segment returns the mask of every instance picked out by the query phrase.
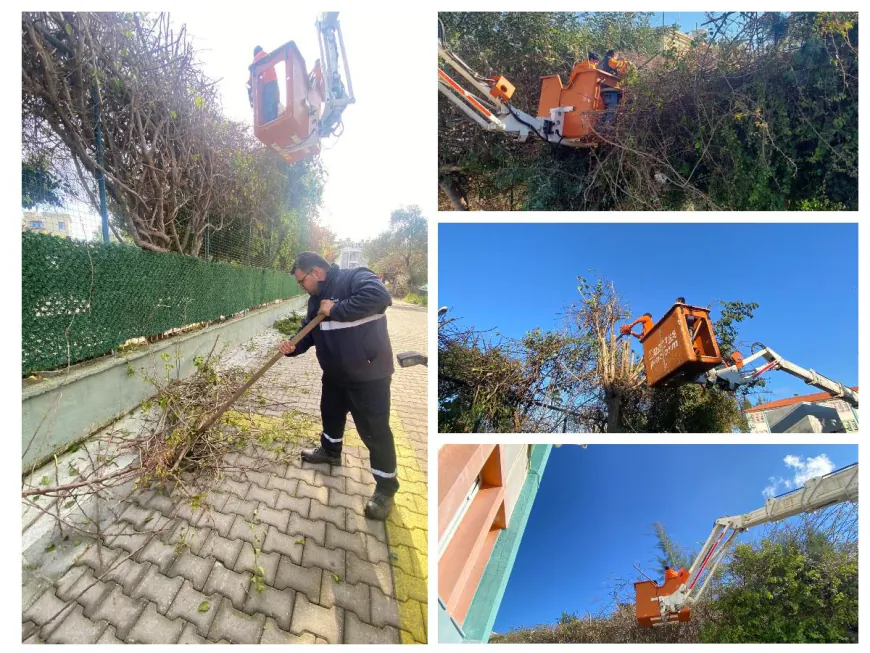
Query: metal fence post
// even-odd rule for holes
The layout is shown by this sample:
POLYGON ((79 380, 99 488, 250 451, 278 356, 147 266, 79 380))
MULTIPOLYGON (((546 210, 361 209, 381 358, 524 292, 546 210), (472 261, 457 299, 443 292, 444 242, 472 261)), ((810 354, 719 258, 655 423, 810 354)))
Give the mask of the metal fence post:
POLYGON ((105 177, 102 169, 104 162, 104 153, 102 140, 100 108, 99 97, 96 84, 93 84, 91 90, 92 99, 94 106, 95 137, 97 164, 99 168, 97 171, 97 179, 100 203, 100 212, 102 220, 102 234, 104 243, 109 243, 109 233, 106 194, 105 177))

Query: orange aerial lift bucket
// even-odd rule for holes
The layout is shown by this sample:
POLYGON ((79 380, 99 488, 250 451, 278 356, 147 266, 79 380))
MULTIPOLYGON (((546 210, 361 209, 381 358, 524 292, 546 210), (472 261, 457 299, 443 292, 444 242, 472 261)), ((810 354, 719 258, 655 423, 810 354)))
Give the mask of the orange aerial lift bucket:
POLYGON ((676 592, 683 583, 687 582, 689 575, 687 570, 681 569, 676 577, 666 579, 662 587, 650 580, 637 582, 634 584, 636 593, 636 616, 639 627, 650 627, 664 623, 679 622, 688 622, 691 617, 691 608, 687 606, 677 612, 667 614, 664 622, 662 618, 658 597, 668 596, 676 592))
POLYGON ((315 67, 312 77, 314 82, 310 84, 304 58, 292 40, 251 65, 254 111, 254 133, 257 139, 280 152, 289 163, 319 152, 319 140, 314 132, 319 110, 322 106, 322 85, 319 62, 315 67), (277 118, 267 121, 264 112, 264 91, 267 83, 263 75, 271 68, 277 72, 279 86, 283 84, 285 92, 282 98, 286 106, 279 108, 277 118), (307 142, 311 145, 292 152, 286 152, 285 148, 297 146, 307 142), (280 71, 282 67, 285 73, 282 81, 280 71))
POLYGON ((594 126, 604 108, 601 98, 601 87, 617 87, 618 81, 615 76, 590 66, 588 62, 575 63, 567 85, 563 85, 559 75, 552 75, 543 77, 537 117, 551 119, 551 109, 570 106, 575 108, 572 112, 565 114, 562 137, 570 139, 590 138, 589 146, 594 144, 594 126))
POLYGON ((714 334, 708 309, 684 304, 675 304, 640 340, 644 349, 644 361, 648 386, 666 385, 672 381, 694 378, 722 363, 722 358, 714 334))

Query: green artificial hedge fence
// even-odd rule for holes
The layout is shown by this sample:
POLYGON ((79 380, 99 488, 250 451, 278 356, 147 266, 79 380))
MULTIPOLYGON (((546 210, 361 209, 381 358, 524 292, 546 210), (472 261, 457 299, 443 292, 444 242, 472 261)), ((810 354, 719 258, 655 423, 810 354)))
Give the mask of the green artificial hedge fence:
POLYGON ((215 320, 274 300, 290 298, 302 292, 291 275, 277 270, 242 267, 234 264, 209 262, 175 253, 153 253, 128 245, 80 242, 44 234, 23 232, 22 260, 22 375, 59 367, 107 354, 130 338, 151 336, 192 323, 215 320))

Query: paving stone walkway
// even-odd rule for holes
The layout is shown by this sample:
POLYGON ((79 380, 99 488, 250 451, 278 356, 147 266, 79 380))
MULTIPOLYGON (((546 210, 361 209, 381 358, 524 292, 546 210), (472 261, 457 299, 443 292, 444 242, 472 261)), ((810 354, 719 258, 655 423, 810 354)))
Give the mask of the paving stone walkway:
MULTIPOLYGON (((374 488, 367 451, 353 429, 346 433, 342 467, 302 465, 296 454, 285 461, 275 454, 270 464, 232 474, 214 482, 208 493, 191 498, 176 491, 135 490, 120 497, 100 540, 58 536, 51 544, 25 554, 23 593, 23 642, 28 643, 423 643, 427 642, 427 476, 426 367, 397 369, 392 383, 393 409, 391 420, 396 438, 401 486, 393 512, 385 524, 364 518, 364 505, 374 488)), ((281 401, 319 421, 320 371, 313 351, 295 359, 278 362, 254 388, 263 395, 281 394, 281 401)), ((426 310, 399 302, 387 312, 393 351, 426 350, 426 310)), ((255 338, 255 360, 268 358, 282 337, 274 330, 255 338)), ((252 444, 228 461, 249 468, 266 452, 252 444)))

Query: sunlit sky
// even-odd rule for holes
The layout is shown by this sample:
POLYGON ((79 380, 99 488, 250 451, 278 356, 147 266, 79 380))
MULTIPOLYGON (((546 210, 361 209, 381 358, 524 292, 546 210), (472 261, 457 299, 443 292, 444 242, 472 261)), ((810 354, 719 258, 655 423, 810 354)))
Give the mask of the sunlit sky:
MULTIPOLYGON (((390 213, 401 206, 417 204, 427 212, 435 199, 436 140, 434 134, 436 104, 433 85, 425 82, 432 67, 435 29, 426 26, 434 21, 430 12, 403 12, 399 18, 389 11, 372 11, 372 6, 357 6, 339 14, 356 102, 345 110, 343 118, 345 130, 341 138, 326 140, 321 157, 328 175, 321 212, 322 221, 341 238, 362 239, 372 237, 387 227, 390 213), (420 35, 432 32, 433 47, 421 47, 420 35)), ((271 52, 292 39, 298 46, 309 70, 320 55, 315 22, 322 9, 336 9, 335 3, 327 7, 314 3, 258 4, 256 9, 228 11, 184 6, 171 12, 172 22, 186 25, 206 74, 219 82, 224 114, 232 120, 253 122, 246 89, 248 70, 256 44, 271 52)))
MULTIPOLYGON (((611 280, 636 317, 648 311, 658 320, 679 295, 698 306, 712 305, 712 319, 720 318, 717 300, 753 302, 760 304, 752 319, 738 324, 739 348, 748 354, 752 343, 762 342, 787 359, 850 386, 858 384, 857 334, 858 310, 858 227, 851 224, 780 224, 712 223, 678 224, 440 224, 438 232, 439 306, 445 305, 467 325, 517 338, 538 326, 545 329, 562 328, 564 307, 578 300, 576 275, 601 276, 611 280), (728 243, 739 243, 740 254, 694 254, 679 245, 703 243, 719 251, 728 243), (468 283, 467 268, 472 260, 476 269, 486 270, 487 283, 468 283), (805 265, 794 257, 802 252, 813 252, 812 265, 805 265), (527 298, 518 311, 515 297, 527 298), (761 256, 744 254, 761 247, 761 256), (830 317, 831 306, 836 307, 837 320, 830 317)), ((817 392, 798 379, 782 372, 767 374, 766 399, 770 400, 817 392)), ((639 342, 632 343, 636 352, 642 351, 639 342)))
MULTIPOLYGON (((688 552, 699 550, 717 517, 741 514, 763 506, 766 497, 801 487, 808 478, 823 475, 858 461, 857 445, 780 444, 776 445, 591 445, 585 449, 571 445, 552 449, 495 623, 495 632, 555 622, 563 612, 580 614, 608 612, 613 608, 610 591, 622 582, 642 580, 634 565, 660 580, 660 569, 652 524, 661 521, 671 538, 688 552)), ((756 541, 768 531, 764 525, 741 534, 739 542, 756 541)))

